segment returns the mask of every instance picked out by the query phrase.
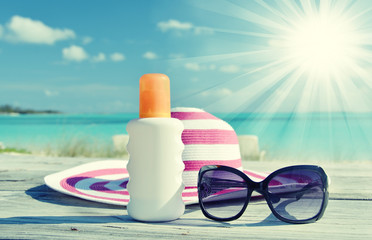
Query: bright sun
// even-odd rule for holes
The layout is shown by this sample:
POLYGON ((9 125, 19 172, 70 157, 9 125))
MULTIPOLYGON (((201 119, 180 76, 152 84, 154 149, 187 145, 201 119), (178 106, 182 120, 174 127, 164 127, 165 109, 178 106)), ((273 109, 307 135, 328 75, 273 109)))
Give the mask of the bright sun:
POLYGON ((317 76, 333 76, 346 67, 348 63, 353 62, 353 53, 358 44, 359 37, 355 32, 352 25, 340 16, 328 14, 327 15, 315 14, 307 16, 297 23, 294 28, 284 34, 284 38, 286 38, 282 43, 282 47, 287 48, 289 56, 293 61, 295 61, 309 74, 317 76))

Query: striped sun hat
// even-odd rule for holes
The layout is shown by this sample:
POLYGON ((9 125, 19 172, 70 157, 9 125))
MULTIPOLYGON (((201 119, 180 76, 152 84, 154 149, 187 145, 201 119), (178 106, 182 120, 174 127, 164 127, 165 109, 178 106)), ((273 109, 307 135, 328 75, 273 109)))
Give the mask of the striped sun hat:
MULTIPOLYGON (((173 108, 171 116, 180 120, 184 125, 184 130, 182 134, 182 140, 185 146, 182 156, 185 167, 183 174, 183 181, 186 186, 181 196, 186 204, 190 204, 197 203, 197 176, 200 168, 205 165, 224 165, 233 167, 242 170, 253 180, 260 181, 265 178, 267 174, 243 170, 240 154, 238 138, 234 130, 229 124, 213 115, 201 109, 193 108, 173 108)), ((46 185, 57 191, 70 195, 89 200, 111 204, 126 206, 129 201, 129 194, 126 188, 129 177, 126 167, 127 161, 123 160, 103 160, 105 161, 92 162, 49 175, 44 178, 46 185)))

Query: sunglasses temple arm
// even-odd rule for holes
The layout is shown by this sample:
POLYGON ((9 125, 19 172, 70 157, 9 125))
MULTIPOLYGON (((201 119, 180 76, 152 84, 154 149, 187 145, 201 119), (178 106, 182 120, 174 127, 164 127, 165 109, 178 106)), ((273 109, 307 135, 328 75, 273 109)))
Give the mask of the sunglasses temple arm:
MULTIPOLYGON (((207 187, 208 186, 213 185, 215 190, 218 189, 222 190, 226 189, 241 188, 247 188, 247 184, 244 182, 234 180, 226 179, 204 178, 204 181, 201 182, 207 183, 207 187)), ((202 187, 206 186, 206 185, 201 184, 202 187)), ((208 188, 209 187, 205 188, 208 189, 208 188)))
POLYGON ((304 194, 305 194, 310 191, 312 191, 312 188, 318 186, 318 185, 310 183, 299 190, 293 191, 289 191, 278 193, 269 193, 269 197, 275 202, 279 202, 281 197, 290 198, 296 198, 296 200, 298 200, 302 198, 304 194))
POLYGON ((243 187, 247 186, 245 182, 238 181, 234 180, 226 179, 220 179, 210 178, 210 183, 221 185, 227 184, 226 185, 226 186, 235 187, 243 187))

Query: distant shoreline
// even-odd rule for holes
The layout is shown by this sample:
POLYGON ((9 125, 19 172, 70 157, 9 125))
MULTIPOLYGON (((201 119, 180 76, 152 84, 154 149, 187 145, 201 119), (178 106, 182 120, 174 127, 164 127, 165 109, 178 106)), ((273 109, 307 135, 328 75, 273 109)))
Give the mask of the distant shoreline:
POLYGON ((13 107, 9 105, 0 105, 0 115, 10 115, 12 116, 17 115, 36 114, 61 114, 62 112, 54 110, 38 110, 28 109, 24 109, 17 107, 13 107))

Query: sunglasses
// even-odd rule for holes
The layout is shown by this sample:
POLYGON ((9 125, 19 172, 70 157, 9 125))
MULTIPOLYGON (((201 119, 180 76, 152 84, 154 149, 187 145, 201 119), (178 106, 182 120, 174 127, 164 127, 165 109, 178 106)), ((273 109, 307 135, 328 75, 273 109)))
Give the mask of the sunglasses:
POLYGON ((219 221, 228 221, 238 219, 244 212, 250 200, 253 191, 257 192, 263 196, 272 212, 279 220, 290 223, 309 223, 314 222, 320 219, 324 213, 328 202, 328 184, 327 175, 321 167, 310 165, 302 165, 286 167, 278 170, 272 173, 260 182, 254 182, 245 174, 241 171, 232 167, 216 165, 208 165, 202 167, 199 172, 198 179, 198 194, 200 207, 204 215, 208 218, 219 221))

